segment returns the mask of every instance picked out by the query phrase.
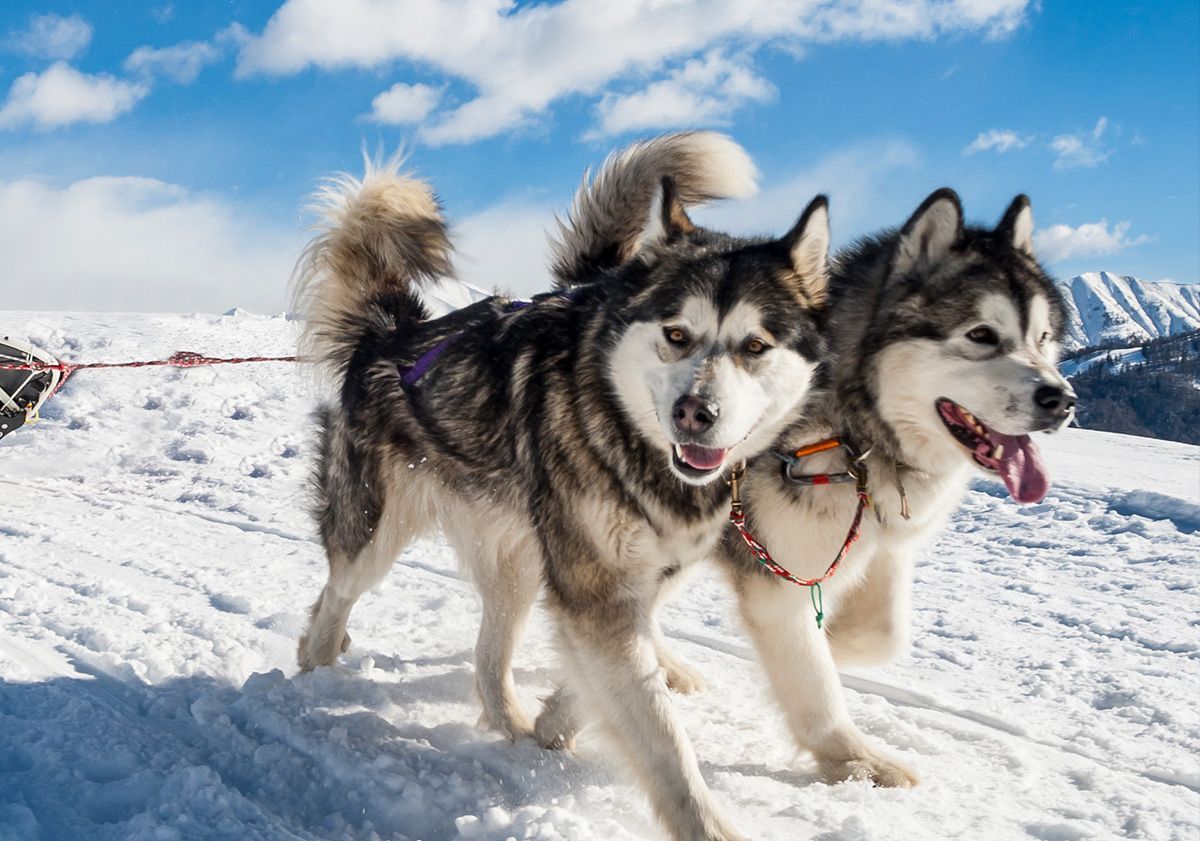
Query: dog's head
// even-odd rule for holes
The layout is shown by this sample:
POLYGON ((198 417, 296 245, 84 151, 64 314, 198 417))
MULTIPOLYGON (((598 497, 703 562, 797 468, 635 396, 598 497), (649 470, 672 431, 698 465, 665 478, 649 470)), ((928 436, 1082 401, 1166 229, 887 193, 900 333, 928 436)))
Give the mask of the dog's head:
POLYGON ((879 412, 894 432, 905 455, 915 463, 935 469, 966 460, 1002 478, 1014 499, 1024 502, 1041 500, 1048 488, 1047 474, 1030 433, 1056 430, 1069 422, 1075 403, 1075 392, 1055 368, 1065 323, 1064 305, 1055 285, 1033 256, 1033 221, 1028 197, 1017 195, 995 229, 964 227, 959 198, 948 188, 930 195, 895 237, 884 298, 890 302, 876 313, 880 345, 871 370, 879 412))
POLYGON ((621 289, 611 300, 611 318, 618 324, 607 350, 607 374, 612 390, 641 435, 663 454, 664 465, 687 484, 704 485, 718 478, 723 469, 765 449, 805 397, 823 348, 817 317, 827 292, 829 229, 826 198, 814 199, 788 234, 773 240, 742 240, 694 227, 667 180, 646 224, 635 258, 624 270, 621 289))

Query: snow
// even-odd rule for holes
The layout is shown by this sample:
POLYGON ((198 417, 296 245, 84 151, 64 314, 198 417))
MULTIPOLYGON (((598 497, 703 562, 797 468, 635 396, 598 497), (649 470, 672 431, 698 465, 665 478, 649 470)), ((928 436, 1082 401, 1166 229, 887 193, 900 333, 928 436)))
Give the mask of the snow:
MULTIPOLYGON (((223 368, 80 371, 44 409, 43 420, 0 443, 0 839, 403 839, 431 841, 638 839, 658 837, 641 794, 592 734, 575 755, 547 752, 478 730, 471 661, 478 603, 445 544, 435 540, 410 547, 380 589, 364 598, 350 621, 354 644, 339 666, 297 677, 293 651, 308 608, 324 580, 324 561, 307 516, 304 485, 312 453, 306 418, 314 397, 300 366, 269 363, 223 368)), ((1041 441, 1057 483, 1043 504, 1017 507, 994 481, 980 480, 917 570, 913 648, 896 665, 844 675, 850 711, 872 739, 919 770, 923 784, 910 792, 818 783, 808 756, 792 748, 738 627, 727 588, 715 572, 699 578, 662 617, 673 646, 707 677, 708 693, 675 699, 709 782, 741 831, 756 839, 1195 839, 1200 818, 1200 572, 1200 447, 1071 429, 1041 441)), ((217 355, 286 354, 294 346, 295 322, 236 311, 226 316, 0 313, 0 332, 22 337, 62 358, 91 361, 163 357, 178 349, 217 355)), ((555 681, 545 617, 538 614, 518 655, 517 683, 530 709, 555 681)))
POLYGON ((1148 281, 1106 272, 1093 272, 1080 275, 1063 284, 1062 289, 1068 305, 1067 348, 1072 349, 1126 340, 1144 341, 1200 328, 1200 285, 1175 283, 1168 281, 1148 281))

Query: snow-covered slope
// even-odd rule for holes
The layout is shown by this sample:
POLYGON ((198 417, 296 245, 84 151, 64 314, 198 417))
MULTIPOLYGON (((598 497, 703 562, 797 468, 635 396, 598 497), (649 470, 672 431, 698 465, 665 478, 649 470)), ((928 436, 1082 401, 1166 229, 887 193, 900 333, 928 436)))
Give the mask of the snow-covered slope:
MULTIPOLYGON (((457 577, 452 552, 438 539, 409 548, 380 589, 364 598, 351 619, 354 645, 337 668, 296 676, 293 650, 307 610, 324 580, 324 562, 305 511, 304 484, 312 452, 305 419, 313 399, 306 374, 293 365, 80 372, 45 409, 43 421, 0 442, 0 840, 375 839, 463 841, 657 839, 644 799, 592 736, 575 756, 546 752, 477 730, 471 659, 478 609, 472 587, 457 577)), ((676 699, 708 779, 740 830, 761 841, 912 839, 1194 839, 1200 807, 1200 648, 1195 621, 1200 612, 1200 448, 1075 430, 1043 441, 1057 484, 1043 504, 1018 507, 991 481, 980 480, 917 571, 914 647, 894 666, 845 675, 850 711, 872 738, 919 770, 923 784, 910 792, 818 783, 808 756, 796 753, 771 703, 719 575, 702 576, 663 615, 673 646, 705 674, 707 694, 676 699)), ((293 345, 295 322, 267 317, 0 313, 0 328, 72 360, 157 358, 182 349, 225 355, 282 353, 293 345)), ((546 622, 538 615, 518 656, 517 684, 531 709, 555 680, 546 622)))
POLYGON ((1200 285, 1146 280, 1103 272, 1082 274, 1061 285, 1069 307, 1067 350, 1126 340, 1142 341, 1200 328, 1200 285))
POLYGON ((1116 368, 1143 363, 1146 359, 1142 346, 1127 348, 1100 350, 1061 362, 1058 367, 1060 372, 1065 376, 1070 378, 1090 370, 1099 364, 1106 363, 1112 359, 1112 367, 1116 368))

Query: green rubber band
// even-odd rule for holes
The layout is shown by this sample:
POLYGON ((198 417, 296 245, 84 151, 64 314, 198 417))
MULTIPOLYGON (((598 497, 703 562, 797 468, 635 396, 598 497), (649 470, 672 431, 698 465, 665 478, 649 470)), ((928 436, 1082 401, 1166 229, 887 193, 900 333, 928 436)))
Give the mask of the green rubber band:
POLYGON ((810 586, 810 599, 816 613, 816 622, 818 629, 822 628, 824 616, 823 607, 823 595, 820 583, 818 582, 810 586))

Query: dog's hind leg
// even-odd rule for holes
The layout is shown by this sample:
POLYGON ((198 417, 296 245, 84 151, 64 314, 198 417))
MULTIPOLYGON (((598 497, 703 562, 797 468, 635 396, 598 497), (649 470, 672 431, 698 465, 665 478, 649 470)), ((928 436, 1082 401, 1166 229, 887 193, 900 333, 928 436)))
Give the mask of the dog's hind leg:
POLYGON ((829 782, 862 778, 884 787, 908 787, 916 784, 917 776, 905 766, 878 753, 850 719, 836 667, 823 632, 817 626, 807 590, 767 578, 763 572, 739 572, 735 574, 740 609, 777 701, 783 709, 789 727, 800 746, 812 751, 822 776, 829 782))
POLYGON ((350 641, 346 628, 349 615, 358 598, 380 580, 391 566, 390 560, 386 565, 378 564, 378 555, 367 548, 349 562, 341 555, 330 556, 330 577, 312 608, 309 624, 298 645, 298 662, 302 671, 308 671, 319 666, 332 665, 340 653, 348 649, 350 641))
MULTIPOLYGON (((541 562, 536 542, 528 530, 506 529, 497 524, 514 519, 490 515, 475 528, 461 526, 473 518, 464 510, 456 525, 445 530, 462 563, 466 565, 481 597, 482 609, 480 629, 475 652, 476 686, 483 708, 481 723, 506 734, 513 740, 531 736, 533 727, 516 693, 512 672, 513 654, 541 585, 541 562)), ((455 515, 442 518, 447 524, 455 515)))
POLYGON ((311 617, 306 631, 299 641, 298 661, 302 671, 333 664, 338 656, 349 647, 350 639, 345 628, 352 608, 361 596, 380 582, 390 569, 400 552, 425 526, 427 514, 418 510, 416 495, 392 492, 383 508, 383 513, 369 529, 370 537, 354 554, 328 547, 329 577, 311 612, 311 617))

